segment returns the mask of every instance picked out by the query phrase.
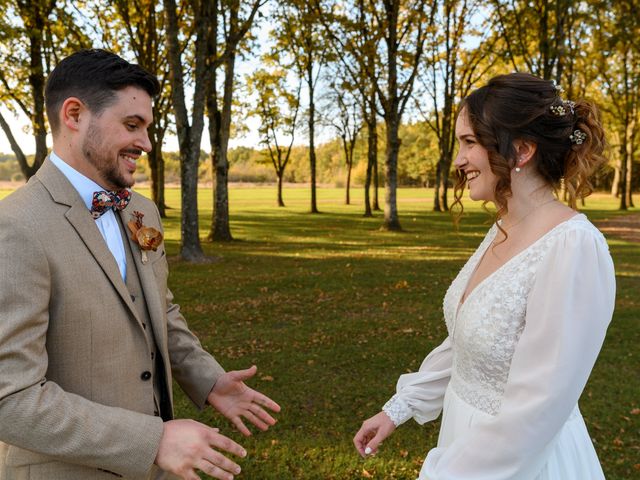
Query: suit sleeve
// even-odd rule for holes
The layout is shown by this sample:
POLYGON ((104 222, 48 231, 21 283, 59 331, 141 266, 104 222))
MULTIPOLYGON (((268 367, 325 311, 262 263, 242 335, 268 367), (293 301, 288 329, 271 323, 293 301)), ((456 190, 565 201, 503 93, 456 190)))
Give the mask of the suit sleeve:
POLYGON ((104 469, 130 477, 144 477, 153 464, 163 430, 162 419, 115 407, 105 406, 65 391, 57 384, 47 380, 48 359, 46 341, 49 322, 49 305, 52 277, 41 239, 27 231, 19 219, 2 212, 0 216, 0 441, 44 455, 56 460, 104 469))
MULTIPOLYGON (((223 374, 224 370, 211 354, 204 350, 199 340, 190 330, 178 304, 173 303, 173 294, 167 287, 166 295, 167 333, 169 354, 172 374, 182 389, 192 401, 198 409, 203 409, 206 405, 207 398, 219 376, 223 374)), ((164 276, 168 275, 168 267, 165 254, 154 268, 164 270, 164 276)), ((162 226, 159 214, 156 209, 158 224, 162 226)))

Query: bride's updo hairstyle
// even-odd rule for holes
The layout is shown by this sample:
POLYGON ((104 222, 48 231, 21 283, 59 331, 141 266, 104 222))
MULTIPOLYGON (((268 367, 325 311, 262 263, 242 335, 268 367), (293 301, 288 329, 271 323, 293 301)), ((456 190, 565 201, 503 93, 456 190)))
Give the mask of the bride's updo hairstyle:
MULTIPOLYGON (((593 189, 589 177, 607 161, 603 154, 605 143, 604 133, 596 106, 584 100, 573 102, 561 98, 560 91, 553 82, 525 73, 513 73, 494 77, 484 86, 474 91, 462 102, 459 112, 465 109, 477 140, 487 151, 491 170, 498 178, 495 193, 498 219, 507 213, 507 200, 511 195, 511 172, 516 166, 515 140, 523 140, 535 143, 537 148, 530 164, 545 182, 556 190, 563 186, 568 204, 575 209, 577 201, 589 195, 593 189)), ((461 200, 466 180, 465 173, 457 169, 453 208, 458 219, 463 210, 461 200)))

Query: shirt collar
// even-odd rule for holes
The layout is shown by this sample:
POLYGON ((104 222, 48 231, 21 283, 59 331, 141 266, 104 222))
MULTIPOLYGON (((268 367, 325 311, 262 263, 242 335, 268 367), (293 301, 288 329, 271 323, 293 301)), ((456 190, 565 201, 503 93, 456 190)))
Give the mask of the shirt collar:
POLYGON ((49 157, 52 162, 65 176, 76 190, 88 209, 91 209, 93 198, 93 194, 98 191, 105 191, 105 189, 72 167, 58 156, 55 152, 52 151, 49 157))

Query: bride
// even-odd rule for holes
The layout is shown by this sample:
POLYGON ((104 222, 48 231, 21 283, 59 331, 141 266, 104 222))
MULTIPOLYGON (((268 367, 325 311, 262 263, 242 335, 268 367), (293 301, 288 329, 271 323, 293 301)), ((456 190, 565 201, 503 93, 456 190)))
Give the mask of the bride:
POLYGON ((399 425, 411 418, 422 424, 443 415, 437 447, 428 452, 418 480, 582 480, 605 479, 577 404, 602 345, 613 312, 615 296, 615 272, 605 239, 584 215, 575 211, 576 201, 591 193, 588 176, 603 163, 604 133, 594 106, 584 100, 576 103, 562 100, 554 83, 521 72, 496 77, 465 99, 455 126, 460 149, 454 163, 458 174, 455 205, 462 214, 461 196, 466 185, 471 199, 496 204, 497 221, 448 289, 442 304, 449 337, 428 355, 417 372, 400 376, 396 394, 385 404, 381 412, 365 421, 353 440, 360 455, 375 454, 380 445, 399 425), (557 200, 555 193, 563 185, 570 207, 557 200))

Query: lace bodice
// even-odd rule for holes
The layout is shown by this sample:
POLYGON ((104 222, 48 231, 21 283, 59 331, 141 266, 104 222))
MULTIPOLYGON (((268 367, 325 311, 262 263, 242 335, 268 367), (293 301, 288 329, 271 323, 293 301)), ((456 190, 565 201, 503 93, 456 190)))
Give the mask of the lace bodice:
MULTIPOLYGON (((499 411, 510 370, 513 356, 524 328, 530 292, 536 281, 538 270, 543 260, 559 237, 568 231, 581 231, 592 238, 595 232, 598 243, 602 242, 606 250, 604 238, 583 215, 577 215, 558 225, 524 250, 512 258, 480 283, 471 291, 464 303, 460 304, 460 300, 471 276, 499 230, 493 225, 478 248, 461 270, 446 292, 443 303, 444 316, 449 335, 450 386, 460 398, 481 411, 494 415, 499 411)), ((397 426, 415 414, 399 394, 394 396, 383 408, 397 426)), ((433 361, 428 356, 423 365, 433 361)), ((426 374, 423 366, 421 374, 426 374)))
POLYGON ((493 415, 498 411, 509 371, 512 357, 523 329, 529 292, 534 282, 536 271, 542 259, 557 235, 570 225, 566 221, 553 229, 533 244, 515 256, 475 287, 463 304, 459 303, 468 282, 485 252, 497 234, 497 226, 493 226, 480 246, 451 284, 444 298, 443 309, 448 331, 454 346, 451 386, 461 398, 482 411, 493 415))

